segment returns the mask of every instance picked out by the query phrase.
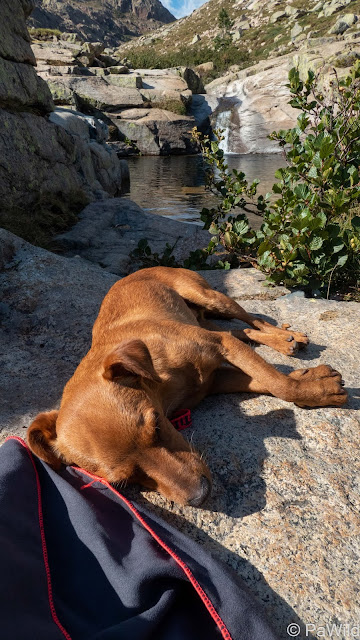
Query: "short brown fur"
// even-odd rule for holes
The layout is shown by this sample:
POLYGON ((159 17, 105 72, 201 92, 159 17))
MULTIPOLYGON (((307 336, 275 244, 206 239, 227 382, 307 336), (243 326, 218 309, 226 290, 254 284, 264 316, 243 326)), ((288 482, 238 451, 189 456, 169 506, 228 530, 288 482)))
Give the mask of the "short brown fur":
POLYGON ((201 457, 172 425, 169 419, 176 410, 195 407, 206 395, 217 393, 250 392, 270 394, 301 406, 342 406, 347 398, 340 374, 327 365, 295 371, 288 375, 282 374, 260 357, 244 340, 250 340, 270 346, 284 354, 293 355, 309 341, 304 333, 289 331, 289 324, 279 328, 248 314, 234 301, 225 295, 213 290, 199 274, 183 269, 157 267, 139 271, 117 282, 104 299, 92 332, 92 346, 65 387, 59 412, 40 413, 28 429, 28 443, 35 454, 57 469, 63 463, 76 465, 105 478, 111 483, 138 482, 181 504, 200 505, 210 492, 210 472, 201 457), (235 317, 251 326, 250 330, 226 332, 205 318, 208 314, 230 319, 235 317))

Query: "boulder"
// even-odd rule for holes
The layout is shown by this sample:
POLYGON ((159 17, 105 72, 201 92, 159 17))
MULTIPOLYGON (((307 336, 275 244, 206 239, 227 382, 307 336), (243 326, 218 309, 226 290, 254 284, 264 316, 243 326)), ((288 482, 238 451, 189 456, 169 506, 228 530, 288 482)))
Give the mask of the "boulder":
POLYGON ((70 82, 71 89, 75 92, 77 97, 82 102, 103 111, 117 111, 115 110, 131 107, 141 107, 143 103, 141 93, 136 88, 130 88, 116 87, 109 84, 104 78, 97 77, 91 78, 75 78, 70 82))
MULTIPOLYGON (((360 50, 352 50, 354 51, 340 52, 329 59, 329 64, 333 65, 333 66, 342 68, 351 67, 356 61, 360 59, 360 50)), ((360 33, 359 36, 360 38, 360 33)))
POLYGON ((143 85, 141 76, 134 74, 130 74, 126 75, 122 74, 109 74, 107 77, 107 82, 111 85, 119 87, 128 87, 133 88, 142 89, 143 85))
POLYGON ((10 61, 0 57, 0 107, 5 109, 16 110, 26 110, 31 109, 39 113, 47 113, 53 109, 53 102, 47 84, 37 75, 33 65, 10 61))
POLYGON ((117 65, 110 67, 109 70, 108 70, 110 74, 127 74, 129 73, 129 69, 127 66, 123 65, 117 65))
POLYGON ((138 89, 114 86, 107 82, 106 77, 89 76, 91 77, 64 77, 60 78, 53 76, 47 79, 51 91, 56 104, 86 105, 90 107, 94 107, 102 111, 118 111, 116 110, 132 107, 140 107, 144 104, 141 94, 138 89))
POLYGON ((358 16, 353 13, 348 13, 342 16, 341 15, 341 20, 345 22, 349 27, 353 25, 357 22, 358 22, 358 16))
POLYGON ((84 42, 81 48, 81 53, 84 54, 90 54, 95 57, 93 58, 98 58, 102 53, 104 51, 105 45, 101 42, 84 42))
POLYGON ((153 89, 142 89, 141 94, 145 102, 150 102, 153 107, 159 106, 159 108, 166 108, 164 105, 167 103, 178 103, 178 105, 189 105, 193 98, 192 94, 190 90, 186 90, 181 92, 168 90, 165 91, 153 89))
POLYGON ((196 71, 189 67, 179 68, 179 73, 186 83, 189 90, 194 94, 201 94, 205 92, 202 80, 200 76, 196 71))
POLYGON ((107 68, 111 68, 111 67, 119 65, 119 59, 109 55, 103 54, 99 56, 98 55, 97 61, 102 65, 107 68))
POLYGON ((193 38, 190 44, 193 45, 199 42, 200 40, 201 42, 201 36, 198 34, 196 34, 193 38))
POLYGON ((328 17, 339 11, 345 7, 355 0, 332 0, 329 2, 324 2, 323 5, 323 13, 325 17, 328 17))
POLYGON ((240 28, 239 28, 235 30, 235 31, 232 35, 232 41, 235 42, 239 41, 241 38, 243 34, 243 30, 240 28))
MULTIPOLYGON (((121 164, 115 152, 105 146, 105 133, 100 133, 101 123, 86 121, 77 114, 52 114, 49 120, 44 116, 52 112, 54 106, 48 85, 37 75, 33 65, 33 55, 28 41, 22 36, 25 32, 25 15, 31 3, 26 0, 13 2, 12 9, 19 13, 9 16, 9 3, 5 0, 3 8, 5 16, 9 18, 6 26, 8 30, 0 44, 0 49, 4 55, 0 55, 0 143, 1 151, 0 174, 0 221, 9 228, 21 228, 24 235, 31 229, 34 216, 53 217, 60 221, 74 215, 81 205, 95 198, 103 198, 120 193, 122 181, 121 164)), ((39 46, 41 51, 49 51, 51 47, 39 46)), ((70 46, 64 49, 72 55, 70 46)), ((1 22, 0 31, 5 26, 1 22)))
POLYGON ((277 11, 271 15, 270 20, 271 23, 276 23, 287 17, 286 12, 281 10, 282 11, 277 11))
POLYGON ((31 45, 37 61, 42 62, 49 65, 56 66, 74 65, 78 64, 77 57, 80 49, 73 49, 57 45, 45 43, 31 45))
POLYGON ((300 24, 296 22, 292 28, 290 33, 291 37, 291 39, 295 39, 296 38, 303 32, 303 28, 300 24))
POLYGON ((54 117, 52 122, 31 113, 11 113, 0 109, 0 135, 2 154, 0 169, 0 194, 1 212, 6 214, 10 211, 29 210, 39 201, 39 194, 51 200, 52 195, 58 197, 60 193, 62 201, 71 208, 74 201, 81 199, 86 200, 118 194, 121 189, 121 167, 115 153, 91 139, 90 134, 85 135, 84 127, 82 135, 78 135, 79 127, 69 126, 67 119, 54 117))
POLYGON ((0 57, 10 61, 30 64, 35 66, 36 62, 35 57, 30 45, 30 38, 25 21, 34 6, 33 0, 2 0, 1 7, 0 34, 0 57))
POLYGON ((76 105, 76 97, 73 91, 70 86, 70 83, 65 80, 67 80, 66 76, 50 76, 46 75, 46 81, 55 105, 76 105))
POLYGON ((302 8, 293 7, 292 5, 287 5, 285 8, 285 12, 287 16, 288 17, 289 17, 293 20, 295 20, 309 13, 306 9, 302 8))
POLYGON ((195 122, 192 117, 177 115, 169 111, 154 108, 152 109, 133 109, 125 110, 116 116, 113 114, 108 114, 111 118, 122 134, 135 143, 141 153, 145 155, 168 155, 173 154, 178 155, 192 153, 196 152, 196 146, 191 140, 191 129, 195 126, 195 122))
POLYGON ((351 26, 346 21, 341 18, 329 29, 328 34, 340 35, 346 31, 351 26))
POLYGON ((77 224, 67 232, 60 235, 56 238, 57 244, 66 256, 71 257, 77 255, 88 261, 99 264, 109 271, 118 275, 125 275, 139 267, 137 262, 129 256, 130 252, 137 248, 138 242, 146 237, 153 251, 162 253, 166 243, 175 244, 174 256, 180 261, 185 259, 191 251, 209 242, 209 234, 197 225, 185 224, 162 216, 144 212, 137 204, 126 198, 116 198, 105 202, 89 204, 80 215, 77 224))
POLYGON ((109 131, 107 125, 101 120, 93 116, 85 115, 79 112, 66 108, 57 107, 49 116, 49 121, 63 128, 70 134, 78 136, 83 140, 87 141, 94 140, 99 143, 102 144, 106 142, 109 136, 109 131))
POLYGON ((234 26, 242 32, 247 30, 251 28, 250 22, 246 19, 245 19, 238 22, 234 26))
POLYGON ((181 77, 181 76, 177 69, 171 69, 169 70, 158 70, 163 73, 156 73, 156 70, 149 70, 145 72, 142 70, 135 70, 134 73, 142 77, 142 84, 144 89, 152 89, 164 91, 170 90, 171 91, 175 90, 180 92, 189 89, 188 85, 185 79, 181 77))
POLYGON ((204 63, 197 65, 194 69, 200 76, 204 75, 214 70, 214 63, 211 61, 204 63))

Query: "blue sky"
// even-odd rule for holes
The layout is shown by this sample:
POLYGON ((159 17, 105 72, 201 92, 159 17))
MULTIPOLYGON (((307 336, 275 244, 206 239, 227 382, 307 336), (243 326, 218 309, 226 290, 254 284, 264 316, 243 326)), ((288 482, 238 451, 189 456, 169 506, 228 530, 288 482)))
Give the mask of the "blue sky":
POLYGON ((195 9, 199 7, 204 4, 206 0, 161 0, 163 5, 170 10, 172 14, 177 18, 179 18, 189 14, 195 9))

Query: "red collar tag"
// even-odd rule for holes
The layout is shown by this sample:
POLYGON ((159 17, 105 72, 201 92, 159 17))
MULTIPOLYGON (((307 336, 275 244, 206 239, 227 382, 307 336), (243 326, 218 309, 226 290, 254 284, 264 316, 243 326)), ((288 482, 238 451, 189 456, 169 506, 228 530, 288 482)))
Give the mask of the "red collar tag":
POLYGON ((180 411, 174 414, 174 416, 171 420, 171 422, 175 428, 179 431, 181 431, 187 428, 192 426, 191 412, 190 409, 184 411, 180 411))

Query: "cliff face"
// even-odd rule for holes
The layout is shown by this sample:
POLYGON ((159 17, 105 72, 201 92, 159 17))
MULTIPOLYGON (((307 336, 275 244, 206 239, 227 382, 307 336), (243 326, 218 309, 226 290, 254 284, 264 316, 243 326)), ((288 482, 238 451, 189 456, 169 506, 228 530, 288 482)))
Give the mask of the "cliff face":
POLYGON ((36 6, 28 22, 30 27, 58 29, 62 31, 73 32, 85 40, 104 42, 107 46, 115 46, 127 39, 158 28, 175 20, 174 16, 163 6, 159 0, 80 0, 36 0, 36 6))
POLYGON ((108 132, 97 126, 94 119, 90 120, 79 114, 67 111, 67 120, 58 118, 56 125, 52 122, 54 105, 48 85, 37 74, 35 68, 36 60, 30 45, 30 39, 26 28, 25 19, 33 7, 30 0, 2 0, 2 21, 0 27, 0 141, 1 155, 0 178, 0 225, 17 232, 35 242, 43 242, 36 230, 37 220, 39 232, 47 225, 51 227, 56 220, 55 229, 72 220, 74 213, 91 200, 116 195, 121 191, 123 166, 113 151, 104 144, 108 132))

